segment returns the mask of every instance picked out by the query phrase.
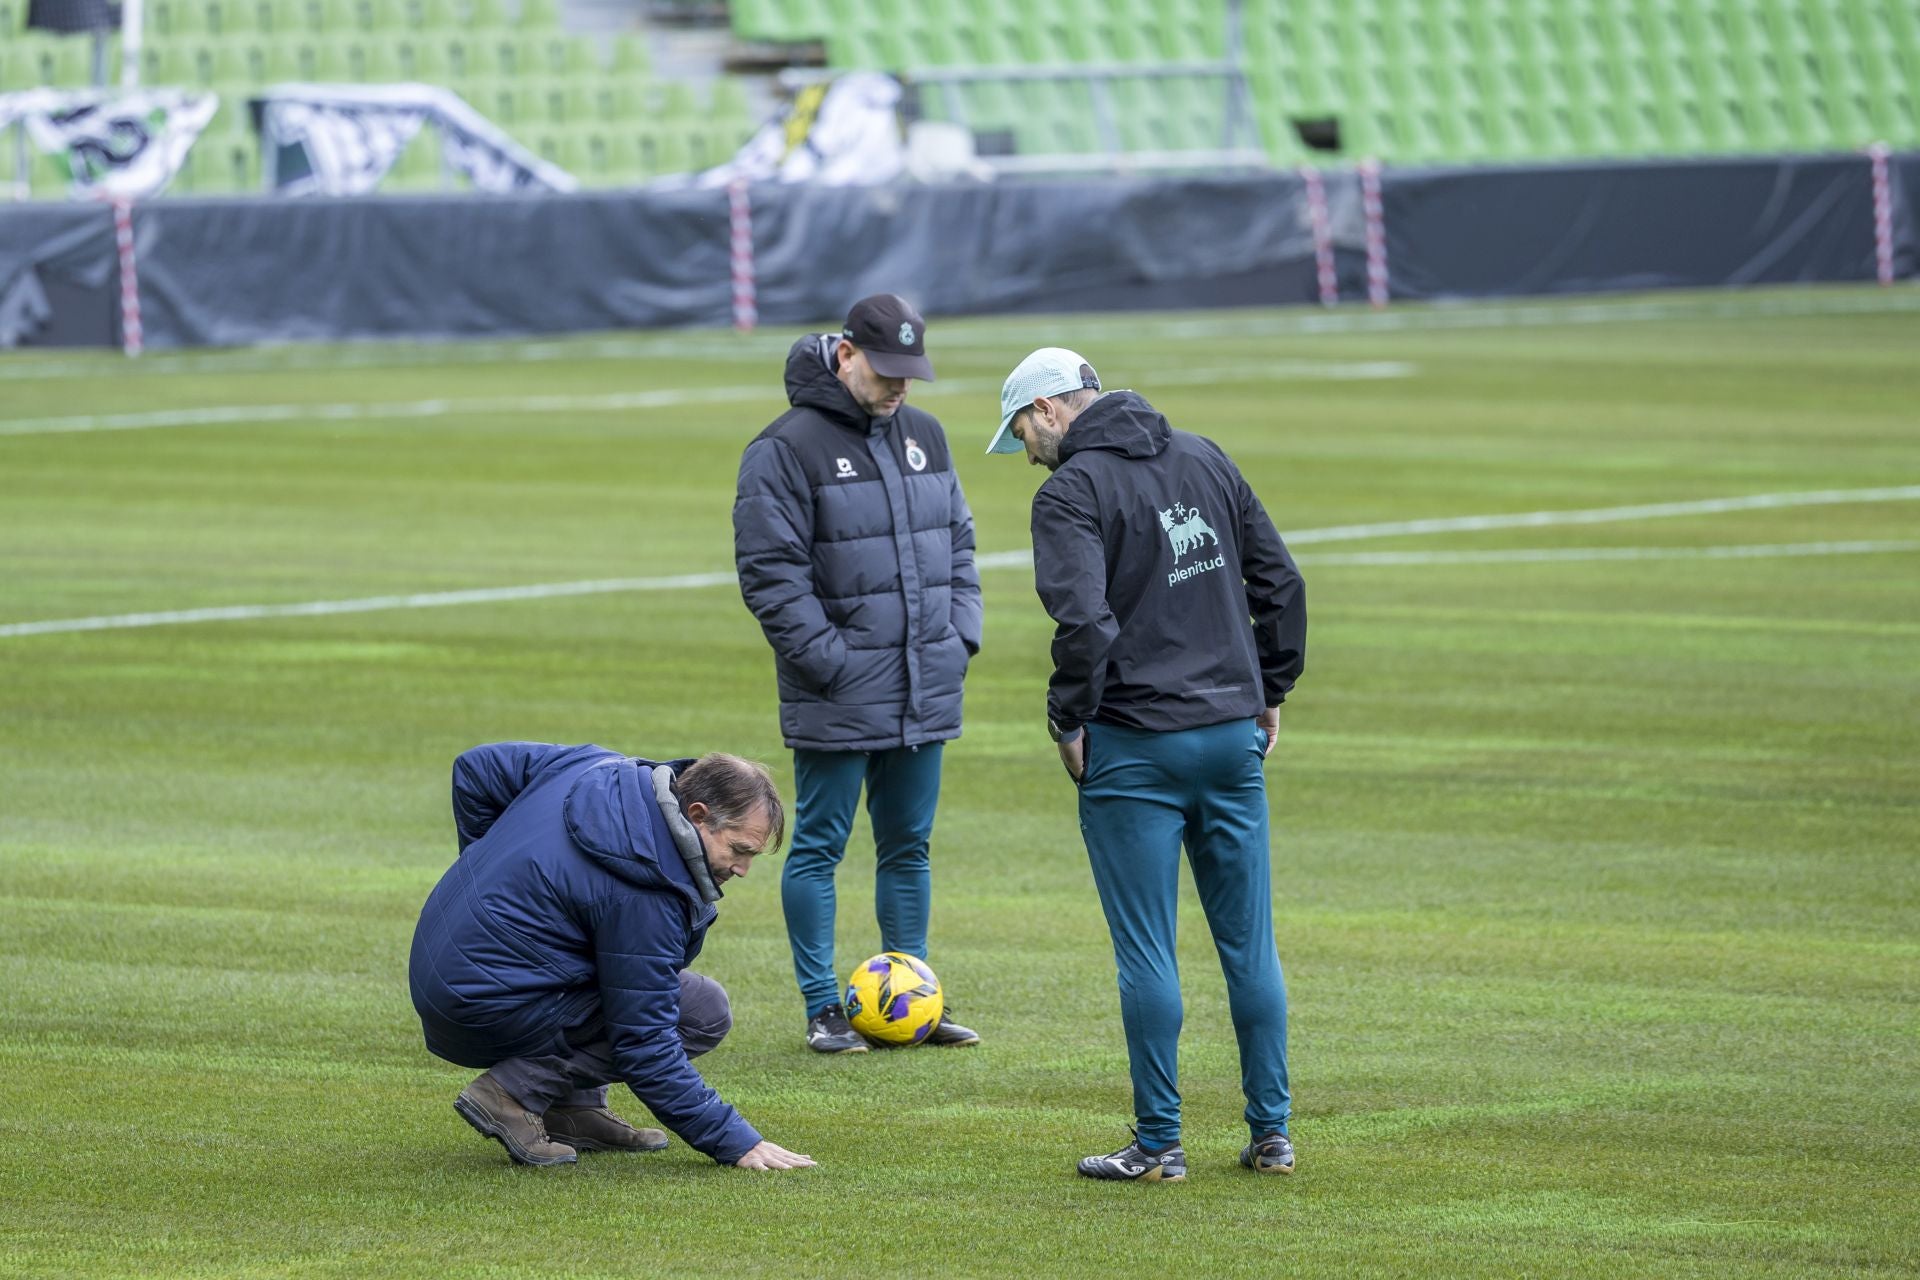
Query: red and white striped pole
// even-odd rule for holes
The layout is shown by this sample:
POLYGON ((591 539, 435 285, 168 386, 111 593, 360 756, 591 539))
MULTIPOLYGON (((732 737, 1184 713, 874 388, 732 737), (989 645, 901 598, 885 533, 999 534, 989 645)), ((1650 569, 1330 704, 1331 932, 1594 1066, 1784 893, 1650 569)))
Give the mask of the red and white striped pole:
POLYGON ((1380 186, 1381 168, 1378 159, 1366 158, 1359 165, 1365 233, 1367 283, 1369 302, 1374 308, 1385 308, 1389 298, 1389 281, 1386 240, 1384 229, 1384 209, 1380 186))
POLYGON ((1310 224, 1313 237, 1319 296, 1322 305, 1329 307, 1338 304, 1339 294, 1328 204, 1323 180, 1318 168, 1303 165, 1298 169, 1304 181, 1310 224))
POLYGON ((744 178, 737 178, 728 186, 731 236, 730 242, 733 322, 736 330, 743 333, 752 331, 757 323, 757 311, 754 258, 748 184, 744 178))
POLYGON ((140 356, 143 349, 143 338, 131 203, 125 200, 114 200, 112 204, 121 288, 121 316, 124 353, 131 358, 140 356))
POLYGON ((1884 142, 1876 142, 1867 148, 1872 168, 1872 190, 1877 277, 1881 286, 1889 286, 1894 282, 1893 259, 1893 219, 1892 196, 1889 169, 1890 147, 1884 142))

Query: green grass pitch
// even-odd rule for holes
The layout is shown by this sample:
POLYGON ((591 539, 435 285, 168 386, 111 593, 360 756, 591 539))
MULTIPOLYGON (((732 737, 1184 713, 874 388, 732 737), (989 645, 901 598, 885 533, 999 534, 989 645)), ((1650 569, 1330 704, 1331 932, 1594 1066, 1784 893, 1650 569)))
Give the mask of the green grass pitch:
MULTIPOLYGON (((619 334, 558 342, 372 346, 149 355, 14 353, 0 363, 0 1276, 813 1276, 817 1275, 1892 1276, 1920 1270, 1920 379, 1920 298, 1911 289, 1798 291, 1491 306, 936 321, 930 345, 943 380, 914 394, 945 421, 978 522, 988 622, 935 831, 933 963, 983 1047, 824 1059, 806 1052, 780 919, 777 863, 730 889, 700 965, 732 992, 737 1029, 703 1069, 770 1137, 821 1162, 777 1177, 723 1169, 687 1150, 518 1170, 449 1108, 468 1073, 427 1056, 406 996, 405 957, 419 903, 454 853, 446 780, 453 755, 484 740, 595 741, 641 754, 736 750, 792 772, 776 730, 770 657, 728 574, 732 478, 741 448, 783 405, 779 367, 792 332, 619 334), (1187 1183, 1157 1188, 1078 1180, 1074 1159, 1124 1142, 1129 1103, 1112 963, 1065 780, 1042 729, 1049 629, 1020 563, 1037 471, 982 453, 1005 372, 1033 346, 1058 343, 1231 450, 1294 543, 1311 590, 1311 656, 1270 767, 1278 939, 1290 986, 1298 1175, 1259 1179, 1234 1164, 1244 1136, 1227 1004, 1189 881, 1181 907, 1187 1183), (689 583, 445 603, 431 593, 686 576, 689 583), (22 625, 222 609, 233 616, 49 629, 22 625), (1480 523, 1463 518, 1613 508, 1608 518, 1480 523), (384 598, 346 613, 253 609, 384 598)), ((877 949, 864 819, 839 881, 841 967, 877 949)))

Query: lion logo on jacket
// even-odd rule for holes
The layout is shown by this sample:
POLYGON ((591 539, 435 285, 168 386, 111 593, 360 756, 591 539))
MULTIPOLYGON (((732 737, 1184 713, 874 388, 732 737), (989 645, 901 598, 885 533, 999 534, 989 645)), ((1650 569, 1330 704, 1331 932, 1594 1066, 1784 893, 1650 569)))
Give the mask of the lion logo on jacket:
POLYGON ((1188 550, 1204 545, 1203 539, 1212 538, 1216 546, 1219 541, 1216 531, 1205 522, 1198 510, 1187 508, 1184 503, 1176 503, 1175 508, 1159 510, 1159 519, 1168 536, 1177 562, 1188 550))

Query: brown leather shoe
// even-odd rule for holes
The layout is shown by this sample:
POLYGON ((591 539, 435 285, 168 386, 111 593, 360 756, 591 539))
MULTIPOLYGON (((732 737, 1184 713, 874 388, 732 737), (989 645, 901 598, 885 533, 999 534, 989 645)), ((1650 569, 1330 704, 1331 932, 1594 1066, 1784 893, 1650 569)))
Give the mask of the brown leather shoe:
POLYGON ((573 1147, 551 1140, 540 1116, 527 1110, 487 1073, 483 1073, 461 1091, 453 1105, 457 1113, 482 1135, 499 1141, 516 1164, 545 1166, 577 1162, 577 1154, 573 1147))
POLYGON ((549 1109, 544 1118, 548 1132, 554 1138, 565 1142, 580 1151, 658 1151, 668 1146, 668 1134, 658 1129, 633 1127, 605 1108, 568 1107, 554 1106, 549 1109))

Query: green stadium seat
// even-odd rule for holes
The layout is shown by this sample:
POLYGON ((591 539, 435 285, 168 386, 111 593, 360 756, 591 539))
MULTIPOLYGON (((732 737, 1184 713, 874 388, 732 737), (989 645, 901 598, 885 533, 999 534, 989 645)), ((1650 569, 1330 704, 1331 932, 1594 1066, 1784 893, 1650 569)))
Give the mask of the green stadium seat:
POLYGON ((659 86, 656 110, 656 118, 664 122, 683 123, 694 123, 705 119, 705 112, 696 101, 690 88, 685 83, 667 82, 659 86))
POLYGON ((69 194, 72 184, 72 173, 68 158, 61 155, 45 155, 30 147, 28 184, 31 195, 42 198, 57 198, 69 194))
POLYGON ((550 75, 567 75, 598 71, 599 67, 590 44, 582 39, 555 32, 521 36, 517 42, 519 50, 516 64, 521 74, 550 75))
POLYGON ((204 0, 147 0, 143 17, 153 39, 188 40, 203 37, 208 34, 208 12, 211 6, 204 0))
POLYGON ((442 84, 448 76, 446 51, 438 39, 431 36, 394 38, 390 43, 395 69, 402 80, 433 85, 442 84))
POLYGON ((25 36, 11 36, 0 44, 0 92, 18 91, 38 86, 43 81, 37 59, 37 48, 25 36))
POLYGON ((544 119, 551 123, 583 128, 593 121, 591 87, 577 77, 553 77, 538 83, 535 90, 540 101, 544 119))
POLYGON ((256 34, 258 27, 259 9, 254 0, 206 0, 204 11, 205 33, 213 38, 228 39, 243 35, 256 34))
POLYGON ((644 41, 636 36, 619 36, 612 39, 608 52, 608 67, 613 74, 623 76, 643 76, 649 73, 651 66, 651 58, 644 41))
POLYGON ((463 32, 468 28, 464 17, 456 8, 452 0, 408 0, 417 31, 426 34, 437 33, 447 35, 463 32))
POLYGON ((298 15, 298 29, 303 29, 310 35, 344 34, 357 28, 359 24, 356 8, 356 0, 295 0, 295 9, 298 15))
POLYGON ((279 37, 285 37, 308 32, 305 0, 264 0, 269 8, 269 16, 264 29, 279 37))
POLYGON ((731 130, 708 123, 685 126, 684 132, 688 171, 697 172, 728 162, 736 153, 744 139, 731 130))
POLYGON ((606 156, 603 178, 608 185, 623 186, 636 184, 644 180, 638 139, 631 129, 621 126, 607 129, 604 133, 606 156))
POLYGON ((1920 32, 1909 7, 1875 0, 1844 0, 1844 18, 1850 44, 1860 60, 1871 104, 1870 111, 1876 139, 1912 139, 1920 137, 1920 72, 1920 32))
POLYGON ((464 82, 492 78, 501 74, 497 45, 484 38, 452 37, 443 44, 446 74, 455 81, 464 82))
POLYGON ((719 126, 732 130, 741 130, 740 139, 744 143, 745 135, 758 125, 749 104, 744 86, 736 78, 722 78, 715 81, 711 89, 708 113, 710 118, 719 126))
POLYGON ((467 0, 465 18, 461 26, 468 34, 499 30, 511 25, 501 0, 467 0))
POLYGON ((379 191, 393 194, 439 192, 445 183, 438 132, 430 127, 423 127, 408 144, 380 185, 379 191))
POLYGON ((140 50, 140 83, 152 87, 176 87, 191 84, 194 78, 191 54, 186 46, 158 43, 148 43, 140 50))
POLYGON ((640 171, 646 178, 690 171, 691 165, 684 131, 680 127, 644 124, 633 127, 640 155, 640 171))
POLYGON ((520 25, 525 31, 537 32, 559 31, 561 27, 559 0, 519 0, 520 25))
POLYGON ((223 101, 221 112, 189 153, 195 162, 195 194, 237 194, 254 192, 261 188, 258 145, 242 113, 230 113, 229 105, 223 101))
POLYGON ((463 96, 482 115, 510 131, 516 126, 526 122, 519 108, 518 81, 506 77, 488 81, 476 81, 469 84, 463 96))
POLYGON ((631 77, 604 77, 590 83, 589 118, 600 124, 608 126, 651 117, 645 106, 644 81, 631 77))
POLYGON ((56 35, 42 38, 39 43, 39 63, 45 84, 63 88, 82 88, 93 84, 93 47, 91 39, 83 35, 56 35))

